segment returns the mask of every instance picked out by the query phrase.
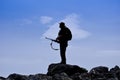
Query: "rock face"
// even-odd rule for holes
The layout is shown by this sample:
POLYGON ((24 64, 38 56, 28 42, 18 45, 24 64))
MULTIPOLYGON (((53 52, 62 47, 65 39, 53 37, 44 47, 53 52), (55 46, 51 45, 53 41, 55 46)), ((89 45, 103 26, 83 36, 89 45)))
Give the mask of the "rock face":
POLYGON ((100 66, 93 68, 88 72, 89 71, 84 68, 80 67, 76 65, 62 64, 50 64, 48 68, 48 70, 47 74, 43 74, 27 75, 16 74, 14 73, 15 74, 10 74, 7 78, 1 77, 0 76, 0 80, 120 80, 120 70, 119 66, 115 66, 115 67, 109 70, 108 67, 102 66, 100 66))

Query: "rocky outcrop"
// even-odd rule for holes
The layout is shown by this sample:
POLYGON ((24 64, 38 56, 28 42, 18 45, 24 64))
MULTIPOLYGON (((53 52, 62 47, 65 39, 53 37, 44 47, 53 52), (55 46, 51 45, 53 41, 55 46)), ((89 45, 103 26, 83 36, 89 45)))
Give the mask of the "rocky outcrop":
POLYGON ((109 68, 104 66, 100 66, 92 68, 89 72, 84 68, 80 67, 76 65, 62 64, 50 64, 48 68, 48 70, 47 74, 42 74, 28 75, 24 75, 13 73, 15 74, 10 74, 7 78, 1 77, 0 76, 0 80, 120 80, 120 70, 119 66, 115 66, 114 68, 109 69, 109 68))
POLYGON ((88 71, 87 70, 76 65, 60 64, 53 64, 49 65, 48 71, 47 75, 48 75, 52 76, 56 74, 65 73, 69 76, 70 76, 76 73, 87 73, 88 71))

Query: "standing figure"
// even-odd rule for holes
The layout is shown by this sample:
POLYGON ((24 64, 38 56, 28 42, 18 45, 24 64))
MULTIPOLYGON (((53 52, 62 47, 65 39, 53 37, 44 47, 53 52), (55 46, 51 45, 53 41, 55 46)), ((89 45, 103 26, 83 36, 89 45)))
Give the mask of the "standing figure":
POLYGON ((60 45, 60 50, 61 62, 59 63, 63 64, 66 64, 66 49, 68 45, 68 41, 72 39, 72 34, 69 28, 66 27, 64 22, 61 22, 59 25, 60 30, 58 34, 58 38, 57 36, 56 40, 60 45))

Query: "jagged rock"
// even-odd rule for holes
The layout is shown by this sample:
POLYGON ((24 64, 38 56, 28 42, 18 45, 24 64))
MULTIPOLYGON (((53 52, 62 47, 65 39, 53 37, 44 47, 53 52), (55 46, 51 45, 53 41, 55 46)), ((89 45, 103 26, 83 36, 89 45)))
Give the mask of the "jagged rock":
POLYGON ((1 77, 0 76, 0 80, 5 80, 7 78, 1 77))
POLYGON ((90 70, 89 74, 90 74, 92 79, 96 79, 95 78, 99 79, 106 80, 106 75, 108 72, 108 67, 101 66, 97 66, 99 67, 96 67, 90 70))
POLYGON ((110 73, 116 78, 118 78, 118 80, 120 80, 120 70, 119 66, 116 65, 115 67, 110 69, 110 73))
POLYGON ((99 67, 92 68, 89 73, 95 74, 98 73, 108 73, 108 67, 101 66, 97 66, 99 67))
POLYGON ((57 74, 53 75, 53 80, 73 80, 65 73, 59 73, 61 74, 57 74))
POLYGON ((84 73, 89 72, 84 68, 80 68, 80 67, 76 65, 62 64, 53 64, 49 65, 48 71, 47 75, 48 75, 52 76, 56 74, 65 73, 69 76, 70 76, 76 73, 84 73))
POLYGON ((52 76, 48 76, 45 74, 37 74, 35 75, 31 75, 27 76, 29 77, 29 80, 52 80, 52 76))
POLYGON ((91 79, 89 74, 88 73, 84 73, 80 74, 81 73, 76 73, 70 77, 74 80, 90 80, 91 79))
POLYGON ((46 74, 42 74, 30 75, 29 76, 17 74, 14 73, 14 74, 9 75, 7 79, 5 80, 52 80, 52 76, 47 76, 46 74))
POLYGON ((49 64, 48 72, 47 74, 43 74, 27 75, 16 74, 14 73, 15 74, 10 74, 7 78, 1 77, 0 76, 0 80, 120 80, 120 70, 119 66, 115 66, 115 67, 110 69, 110 70, 109 72, 108 67, 100 66, 94 68, 89 71, 91 72, 89 72, 84 68, 80 68, 80 67, 76 65, 62 64, 51 64, 50 66, 49 64))
POLYGON ((81 74, 79 73, 75 73, 74 75, 70 76, 73 80, 81 80, 81 74))
POLYGON ((27 76, 14 73, 14 74, 9 75, 7 78, 7 80, 29 80, 27 76))
POLYGON ((118 80, 120 80, 120 71, 119 69, 116 73, 116 78, 117 76, 118 80))
POLYGON ((116 65, 115 67, 110 69, 110 72, 114 73, 115 72, 119 70, 120 70, 119 66, 116 65))

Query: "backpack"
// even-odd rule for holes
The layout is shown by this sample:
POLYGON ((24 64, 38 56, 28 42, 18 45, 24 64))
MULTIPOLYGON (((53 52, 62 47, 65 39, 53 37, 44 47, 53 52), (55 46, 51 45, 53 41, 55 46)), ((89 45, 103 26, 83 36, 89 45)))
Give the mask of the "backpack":
POLYGON ((69 42, 72 38, 72 33, 71 32, 67 27, 66 31, 67 29, 67 34, 66 37, 67 35, 67 39, 69 42))

